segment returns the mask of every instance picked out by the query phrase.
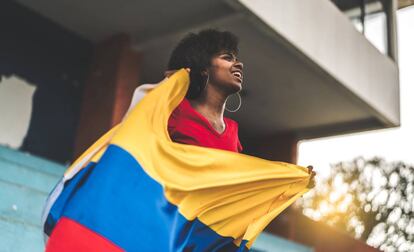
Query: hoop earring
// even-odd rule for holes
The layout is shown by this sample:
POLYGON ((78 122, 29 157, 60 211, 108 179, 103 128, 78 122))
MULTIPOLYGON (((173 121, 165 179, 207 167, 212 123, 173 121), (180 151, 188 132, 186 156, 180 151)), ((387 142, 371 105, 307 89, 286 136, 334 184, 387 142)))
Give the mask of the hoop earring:
POLYGON ((205 88, 209 82, 209 75, 207 72, 207 77, 204 87, 205 88))
POLYGON ((237 94, 239 100, 239 104, 236 109, 232 110, 231 110, 226 107, 225 106, 225 110, 232 113, 236 112, 240 109, 242 102, 241 96, 240 96, 239 92, 235 93, 237 94))

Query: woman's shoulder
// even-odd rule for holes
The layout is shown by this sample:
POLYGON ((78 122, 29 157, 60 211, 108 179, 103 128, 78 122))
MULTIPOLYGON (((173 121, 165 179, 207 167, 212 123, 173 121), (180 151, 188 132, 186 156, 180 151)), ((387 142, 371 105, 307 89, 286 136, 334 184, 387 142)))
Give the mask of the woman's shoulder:
POLYGON ((182 131, 183 133, 194 127, 195 125, 202 124, 201 120, 194 113, 189 102, 185 97, 177 106, 173 111, 170 116, 168 122, 168 127, 170 131, 182 131))

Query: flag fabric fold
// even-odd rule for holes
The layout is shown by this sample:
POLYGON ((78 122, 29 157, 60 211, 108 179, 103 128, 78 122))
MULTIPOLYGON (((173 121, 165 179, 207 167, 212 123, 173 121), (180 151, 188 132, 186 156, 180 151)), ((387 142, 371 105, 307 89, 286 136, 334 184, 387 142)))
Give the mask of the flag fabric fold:
POLYGON ((310 178, 306 168, 282 162, 270 161, 234 152, 176 143, 171 141, 167 128, 168 118, 184 97, 189 85, 189 74, 184 70, 180 70, 169 78, 165 79, 154 88, 144 85, 137 89, 130 109, 122 122, 103 136, 75 161, 49 196, 43 212, 44 233, 49 239, 46 250, 57 251, 69 247, 68 243, 76 243, 87 250, 96 248, 100 251, 247 251, 260 233, 271 220, 308 190, 306 187, 310 178))

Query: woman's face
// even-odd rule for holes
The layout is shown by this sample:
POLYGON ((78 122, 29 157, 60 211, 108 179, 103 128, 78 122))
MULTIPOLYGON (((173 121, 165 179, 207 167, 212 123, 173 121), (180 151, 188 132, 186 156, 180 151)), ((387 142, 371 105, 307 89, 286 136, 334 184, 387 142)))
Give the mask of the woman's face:
POLYGON ((214 85, 224 91, 225 93, 230 94, 240 91, 242 89, 243 75, 243 63, 240 62, 234 54, 225 52, 215 55, 211 60, 211 65, 208 70, 209 78, 209 84, 214 85))

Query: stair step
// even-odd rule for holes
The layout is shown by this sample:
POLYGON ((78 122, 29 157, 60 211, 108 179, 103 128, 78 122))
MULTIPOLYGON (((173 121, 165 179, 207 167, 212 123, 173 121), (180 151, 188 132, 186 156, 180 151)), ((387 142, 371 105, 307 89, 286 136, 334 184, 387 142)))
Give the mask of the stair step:
POLYGON ((25 223, 6 218, 0 216, 0 242, 1 246, 0 251, 5 252, 31 252, 44 251, 43 233, 40 227, 29 225, 25 223))
POLYGON ((262 232, 254 243, 250 251, 253 252, 308 252, 312 252, 315 250, 312 248, 298 243, 266 232, 262 232))
POLYGON ((32 169, 28 167, 6 160, 0 158, 0 179, 6 181, 38 190, 48 194, 52 190, 54 186, 59 180, 63 174, 63 173, 59 176, 51 173, 47 173, 39 170, 32 169))
POLYGON ((43 235, 41 221, 41 215, 47 196, 62 176, 66 168, 65 166, 48 160, 2 146, 0 146, 0 251, 9 252, 44 251, 43 235))
POLYGON ((18 221, 21 221, 33 226, 38 226, 40 229, 41 223, 41 213, 44 205, 48 194, 37 190, 13 183, 6 181, 0 179, 0 215, 2 218, 11 219, 18 221))
POLYGON ((0 146, 0 159, 6 160, 32 169, 37 170, 59 176, 62 175, 66 168, 64 165, 51 161, 16 150, 8 148, 4 146, 0 146))

